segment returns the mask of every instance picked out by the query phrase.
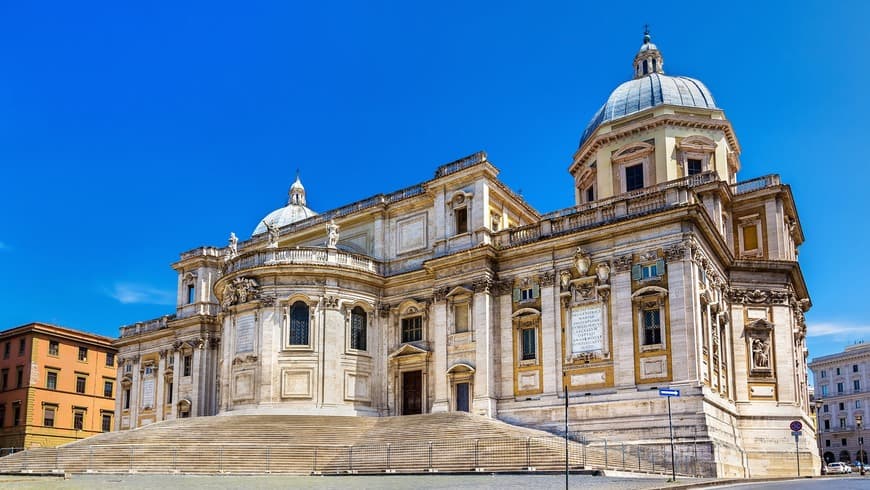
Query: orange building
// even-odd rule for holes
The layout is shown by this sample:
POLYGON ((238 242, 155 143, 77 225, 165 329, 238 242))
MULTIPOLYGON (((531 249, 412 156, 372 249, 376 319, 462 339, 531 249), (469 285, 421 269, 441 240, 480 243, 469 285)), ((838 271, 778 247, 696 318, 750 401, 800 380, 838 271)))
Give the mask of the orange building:
POLYGON ((56 446, 112 429, 116 374, 116 351, 110 338, 44 323, 33 323, 0 332, 0 448, 21 447, 56 446))

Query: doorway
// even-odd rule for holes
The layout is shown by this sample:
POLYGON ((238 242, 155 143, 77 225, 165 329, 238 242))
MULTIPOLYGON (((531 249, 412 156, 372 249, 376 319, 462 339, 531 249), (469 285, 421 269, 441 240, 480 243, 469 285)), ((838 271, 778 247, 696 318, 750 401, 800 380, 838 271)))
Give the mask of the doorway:
POLYGON ((455 385, 456 407, 456 411, 470 412, 469 399, 469 382, 462 382, 455 385))
POLYGON ((402 373, 402 415, 422 414, 422 371, 418 370, 416 371, 407 371, 402 373))

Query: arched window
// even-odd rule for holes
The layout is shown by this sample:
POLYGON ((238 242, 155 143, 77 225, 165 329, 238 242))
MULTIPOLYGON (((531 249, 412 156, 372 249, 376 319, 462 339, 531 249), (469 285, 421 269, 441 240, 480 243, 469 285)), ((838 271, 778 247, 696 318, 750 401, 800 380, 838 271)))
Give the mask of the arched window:
POLYGON ((351 311, 351 327, 350 331, 351 337, 351 349, 362 350, 367 350, 367 314, 360 306, 356 306, 351 311))
POLYGON ((309 345, 309 308, 307 304, 302 301, 297 301, 292 305, 290 313, 289 345, 309 345))

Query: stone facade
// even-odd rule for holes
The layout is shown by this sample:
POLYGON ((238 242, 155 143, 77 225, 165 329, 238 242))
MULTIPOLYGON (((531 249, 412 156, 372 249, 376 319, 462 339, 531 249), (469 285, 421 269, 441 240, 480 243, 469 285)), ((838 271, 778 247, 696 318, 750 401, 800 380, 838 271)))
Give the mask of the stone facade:
MULTIPOLYGON (((542 215, 499 181, 497 169, 483 152, 440 166, 431 180, 311 217, 299 179, 292 185, 287 208, 271 213, 249 240, 240 243, 233 233, 226 248, 201 248, 183 254, 174 267, 179 272, 179 305, 175 317, 123 328, 119 346, 123 362, 119 375, 132 397, 129 408, 119 399, 118 418, 121 429, 179 415, 181 402, 195 415, 254 413, 323 414, 379 416, 464 410, 518 424, 553 430, 562 426, 567 386, 571 428, 593 437, 615 437, 664 445, 668 412, 659 387, 680 388, 681 396, 672 400, 675 424, 696 434, 720 476, 792 475, 795 454, 788 421, 801 419, 811 435, 800 440, 802 467, 818 469, 807 391, 804 313, 811 304, 795 255, 803 237, 790 188, 773 175, 738 183, 740 146, 724 112, 711 104, 677 104, 664 98, 658 103, 612 120, 596 115, 570 165, 577 206, 542 215), (179 377, 179 363, 190 355, 190 376, 179 377)), ((662 75, 660 53, 647 39, 635 63, 640 83, 647 76, 672 84, 686 80, 662 75)))
POLYGON ((864 444, 864 426, 867 422, 867 404, 870 400, 870 376, 870 344, 859 343, 848 347, 843 352, 813 359, 809 366, 813 373, 815 399, 817 407, 820 452, 827 463, 838 461, 849 463, 856 461, 869 462, 864 444), (862 458, 861 450, 865 451, 862 458))

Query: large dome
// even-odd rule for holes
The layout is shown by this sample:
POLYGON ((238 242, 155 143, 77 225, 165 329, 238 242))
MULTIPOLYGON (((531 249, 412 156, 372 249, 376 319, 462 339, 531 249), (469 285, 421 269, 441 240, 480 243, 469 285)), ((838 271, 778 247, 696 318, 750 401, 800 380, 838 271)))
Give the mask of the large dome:
POLYGON ((703 83, 695 79, 681 76, 669 76, 664 74, 662 69, 663 61, 657 47, 649 41, 649 36, 647 32, 644 41, 635 58, 635 78, 618 86, 610 95, 605 103, 597 112, 585 129, 580 140, 580 147, 603 124, 659 105, 670 105, 709 109, 717 109, 711 93, 703 83))
POLYGON ((281 208, 274 210, 261 220, 253 232, 252 236, 267 232, 266 224, 273 224, 279 228, 308 218, 317 215, 317 213, 306 207, 305 191, 298 176, 296 180, 290 188, 289 195, 288 204, 281 208))

